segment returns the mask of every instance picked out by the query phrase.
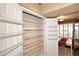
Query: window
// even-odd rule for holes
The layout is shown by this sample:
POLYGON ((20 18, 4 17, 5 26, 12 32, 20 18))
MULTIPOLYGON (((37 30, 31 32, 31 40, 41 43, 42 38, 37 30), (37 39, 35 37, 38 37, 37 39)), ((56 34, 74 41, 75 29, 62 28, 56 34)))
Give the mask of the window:
POLYGON ((63 25, 60 25, 60 37, 63 37, 63 25))
MULTIPOLYGON (((59 38, 60 37, 64 37, 72 39, 73 29, 73 23, 68 23, 66 24, 59 24, 58 33, 59 38)), ((76 26, 76 28, 77 28, 77 27, 76 26)), ((78 32, 78 29, 77 30, 78 32)), ((77 34, 77 36, 78 36, 78 35, 77 34)))
POLYGON ((72 39, 73 29, 73 24, 71 24, 73 23, 69 24, 69 29, 68 27, 69 33, 69 38, 72 39))
POLYGON ((78 38, 78 23, 75 23, 75 38, 78 38))
POLYGON ((64 24, 64 37, 66 37, 67 39, 68 35, 68 25, 66 24, 64 24))

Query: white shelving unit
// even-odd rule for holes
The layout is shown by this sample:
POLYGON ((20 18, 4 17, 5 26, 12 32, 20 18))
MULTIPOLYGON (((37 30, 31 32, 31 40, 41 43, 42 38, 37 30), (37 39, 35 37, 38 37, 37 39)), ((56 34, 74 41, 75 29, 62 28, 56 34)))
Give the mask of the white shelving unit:
POLYGON ((6 56, 10 55, 9 56, 19 55, 23 55, 23 25, 22 14, 22 10, 21 6, 16 3, 1 3, 0 6, 0 55, 6 56))
POLYGON ((23 7, 16 3, 1 3, 0 6, 0 55, 5 56, 22 56, 23 54, 27 56, 28 55, 41 55, 41 51, 43 50, 43 38, 44 40, 43 35, 44 35, 43 32, 43 21, 44 21, 42 16, 38 15, 38 14, 31 11, 23 7), (23 14, 23 10, 24 12, 28 12, 28 14, 24 13, 23 14))
POLYGON ((43 20, 44 22, 43 18, 39 17, 36 17, 36 16, 26 12, 24 12, 23 15, 24 27, 23 25, 24 33, 25 33, 24 36, 24 55, 26 56, 30 56, 28 55, 33 56, 34 55, 35 56, 39 55, 39 57, 42 53, 43 49, 43 38, 44 40, 43 35, 43 24, 44 26, 43 20))

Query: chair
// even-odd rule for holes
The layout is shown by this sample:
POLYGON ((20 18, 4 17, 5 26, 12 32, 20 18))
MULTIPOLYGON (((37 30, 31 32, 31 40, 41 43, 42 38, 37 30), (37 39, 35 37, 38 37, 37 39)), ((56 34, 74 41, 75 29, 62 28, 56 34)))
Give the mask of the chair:
POLYGON ((63 38, 65 37, 62 38, 58 41, 59 51, 62 51, 60 53, 63 55, 65 55, 66 49, 65 51, 65 47, 67 40, 67 38, 63 38))
POLYGON ((61 38, 58 43, 59 44, 57 45, 62 47, 66 45, 67 39, 68 38, 61 38))

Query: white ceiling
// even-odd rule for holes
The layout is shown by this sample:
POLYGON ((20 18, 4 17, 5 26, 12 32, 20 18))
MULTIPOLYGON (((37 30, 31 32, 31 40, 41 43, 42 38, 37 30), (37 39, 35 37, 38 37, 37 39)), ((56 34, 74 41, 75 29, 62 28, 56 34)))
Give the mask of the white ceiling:
POLYGON ((78 6, 79 8, 79 4, 71 4, 69 5, 68 5, 64 7, 60 8, 56 10, 53 10, 48 13, 45 13, 44 16, 49 17, 53 17, 61 15, 68 14, 76 12, 78 12, 79 10, 78 6))
POLYGON ((34 11, 35 12, 40 14, 46 17, 53 17, 61 15, 68 14, 72 13, 77 12, 79 11, 79 4, 77 3, 41 3, 43 4, 35 3, 21 3, 19 4, 34 11))
POLYGON ((35 3, 18 3, 24 7, 29 9, 37 13, 38 13, 42 12, 40 11, 40 7, 39 4, 35 3))

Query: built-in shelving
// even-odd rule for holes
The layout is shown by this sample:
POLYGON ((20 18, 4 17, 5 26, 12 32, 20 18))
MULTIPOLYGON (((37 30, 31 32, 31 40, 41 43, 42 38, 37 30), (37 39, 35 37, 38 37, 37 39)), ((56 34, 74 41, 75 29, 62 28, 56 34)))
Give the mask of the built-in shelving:
POLYGON ((41 52, 43 45, 42 46, 43 42, 43 18, 32 14, 23 8, 23 7, 16 3, 10 3, 12 4, 7 3, 3 3, 1 4, 0 5, 1 9, 0 10, 0 55, 5 56, 14 56, 21 55, 21 57, 24 53, 25 57, 27 55, 33 55, 37 52, 39 51, 41 52), (28 49, 26 48, 29 47, 28 49))
POLYGON ((5 39, 12 37, 19 36, 19 35, 23 35, 23 33, 0 33, 0 40, 5 39))
POLYGON ((0 51, 0 55, 4 55, 2 56, 6 55, 14 50, 18 47, 22 45, 23 44, 23 40, 22 42, 20 42, 6 49, 2 51, 0 51))
POLYGON ((12 21, 13 19, 14 21, 14 19, 7 17, 4 16, 0 16, 0 22, 9 23, 19 25, 23 25, 23 23, 22 22, 12 21), (9 20, 10 18, 11 20, 9 20))
POLYGON ((13 57, 15 55, 19 55, 16 53, 21 52, 20 54, 23 55, 23 25, 22 14, 22 10, 21 6, 16 3, 10 3, 12 4, 7 3, 3 3, 1 4, 0 5, 1 9, 0 10, 0 55, 6 56, 10 55, 8 56, 12 55, 13 57))
POLYGON ((33 55, 39 51, 40 51, 40 53, 43 48, 43 44, 42 46, 43 42, 43 19, 41 18, 39 18, 35 16, 33 16, 29 14, 24 12, 23 15, 24 15, 23 19, 24 23, 23 21, 24 24, 23 25, 24 37, 23 35, 24 39, 24 53, 25 57, 26 55, 30 56, 28 55, 33 55))

